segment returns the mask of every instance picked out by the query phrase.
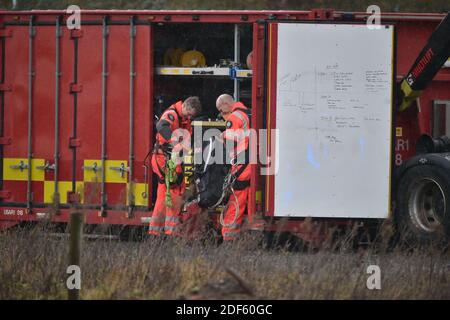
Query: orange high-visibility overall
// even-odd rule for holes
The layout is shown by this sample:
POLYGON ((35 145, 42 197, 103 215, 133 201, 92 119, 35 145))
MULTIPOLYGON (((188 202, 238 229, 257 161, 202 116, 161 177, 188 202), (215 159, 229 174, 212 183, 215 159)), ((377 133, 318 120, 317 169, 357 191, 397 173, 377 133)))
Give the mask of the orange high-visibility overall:
POLYGON ((192 131, 190 121, 182 116, 182 101, 179 101, 164 111, 157 125, 157 136, 156 134, 157 145, 152 156, 151 162, 153 171, 158 177, 157 196, 149 226, 148 234, 157 235, 164 233, 168 235, 179 235, 179 229, 181 222, 181 218, 182 196, 185 190, 185 185, 182 176, 182 169, 181 164, 177 165, 176 170, 179 177, 178 182, 170 186, 170 193, 173 205, 172 209, 165 205, 166 186, 164 181, 165 175, 164 170, 166 162, 166 156, 163 151, 161 146, 168 146, 172 141, 172 132, 178 128, 186 129, 190 134, 192 131))
MULTIPOLYGON (((235 240, 240 234, 243 222, 244 214, 248 201, 250 176, 251 170, 249 164, 240 164, 231 168, 234 174, 240 173, 236 180, 234 187, 236 197, 231 196, 227 204, 227 208, 224 214, 224 224, 222 227, 222 235, 224 240, 235 240)), ((231 114, 227 119, 226 129, 223 135, 224 140, 232 140, 235 145, 233 152, 232 157, 237 157, 243 153, 248 152, 249 148, 250 120, 246 111, 249 109, 240 102, 236 102, 232 107, 231 114)))

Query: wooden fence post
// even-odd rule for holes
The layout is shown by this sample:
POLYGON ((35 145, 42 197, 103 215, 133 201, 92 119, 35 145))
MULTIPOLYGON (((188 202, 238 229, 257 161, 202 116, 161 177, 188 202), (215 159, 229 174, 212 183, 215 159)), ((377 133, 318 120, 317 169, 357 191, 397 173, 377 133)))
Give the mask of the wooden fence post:
MULTIPOLYGON (((76 266, 81 269, 80 262, 82 246, 82 241, 83 225, 84 217, 83 213, 79 212, 72 212, 70 218, 70 229, 69 252, 69 266, 76 266)), ((80 296, 80 289, 68 287, 68 300, 79 300, 80 296)))

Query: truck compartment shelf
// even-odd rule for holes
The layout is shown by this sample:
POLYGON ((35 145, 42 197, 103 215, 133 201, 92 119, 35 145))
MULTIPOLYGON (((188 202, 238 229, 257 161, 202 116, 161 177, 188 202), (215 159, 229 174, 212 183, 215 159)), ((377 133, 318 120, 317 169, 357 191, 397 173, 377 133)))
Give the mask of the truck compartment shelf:
POLYGON ((155 68, 155 72, 157 75, 176 76, 213 76, 230 77, 234 77, 234 73, 236 78, 251 78, 252 74, 252 70, 242 69, 236 69, 225 67, 203 67, 199 68, 179 67, 172 67, 158 66, 155 68))

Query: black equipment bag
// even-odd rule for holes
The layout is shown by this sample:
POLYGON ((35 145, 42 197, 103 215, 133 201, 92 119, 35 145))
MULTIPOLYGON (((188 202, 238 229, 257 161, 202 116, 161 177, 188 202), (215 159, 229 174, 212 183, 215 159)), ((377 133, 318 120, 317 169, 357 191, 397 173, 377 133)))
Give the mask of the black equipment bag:
POLYGON ((197 190, 197 196, 199 206, 205 208, 209 208, 215 205, 220 199, 222 197, 224 181, 230 169, 231 165, 225 164, 225 151, 222 143, 213 137, 212 137, 209 142, 206 142, 203 150, 206 158, 204 163, 200 165, 196 165, 194 171, 194 179, 197 190), (215 159, 216 153, 219 149, 222 151, 223 157, 221 157, 222 163, 216 163, 213 160, 219 161, 216 157, 215 159))

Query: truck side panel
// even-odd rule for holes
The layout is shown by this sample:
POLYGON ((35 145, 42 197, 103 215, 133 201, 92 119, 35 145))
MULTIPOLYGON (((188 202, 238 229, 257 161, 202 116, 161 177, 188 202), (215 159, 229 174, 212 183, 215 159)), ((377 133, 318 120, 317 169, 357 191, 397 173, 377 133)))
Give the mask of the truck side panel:
MULTIPOLYGON (((125 206, 128 202, 127 187, 129 183, 128 173, 117 170, 122 166, 125 168, 129 167, 129 148, 130 116, 129 112, 130 90, 130 51, 129 44, 130 26, 109 26, 106 49, 106 131, 105 144, 107 159, 105 163, 106 177, 105 187, 108 204, 125 206)), ((79 149, 76 166, 77 176, 77 181, 83 181, 84 191, 84 203, 89 204, 100 205, 101 177, 100 171, 94 172, 88 169, 96 164, 100 167, 101 161, 102 139, 101 125, 102 121, 102 45, 102 26, 86 26, 79 42, 79 82, 83 87, 83 91, 80 95, 79 103, 80 107, 77 115, 78 137, 82 145, 79 149)), ((136 170, 133 178, 137 184, 133 187, 137 206, 148 206, 148 198, 143 198, 142 193, 150 188, 145 186, 144 173, 142 162, 150 147, 151 109, 150 26, 138 26, 136 32, 136 38, 134 59, 136 73, 134 91, 134 109, 133 126, 135 155, 134 166, 136 170)))
MULTIPOLYGON (((27 198, 27 173, 26 169, 14 169, 10 166, 18 166, 21 161, 26 164, 27 160, 27 133, 28 99, 29 92, 28 83, 28 72, 29 64, 28 60, 29 52, 29 32, 28 27, 22 26, 15 27, 6 27, 5 30, 11 30, 12 36, 5 41, 5 83, 11 84, 11 92, 4 92, 4 135, 11 139, 11 145, 4 145, 3 174, 3 189, 9 192, 11 196, 6 201, 15 203, 26 202, 27 198)), ((41 183, 37 182, 36 187, 41 183)), ((43 180, 43 176, 38 178, 43 180)))
MULTIPOLYGON (((70 30, 62 26, 58 38, 54 19, 46 18, 43 24, 33 25, 34 33, 30 43, 30 27, 26 25, 7 25, 6 30, 12 30, 13 36, 5 39, 5 83, 12 83, 12 90, 5 93, 5 106, 4 135, 11 138, 12 144, 4 146, 3 163, 3 189, 11 194, 4 204, 25 207, 27 202, 28 146, 28 116, 31 109, 31 198, 33 206, 49 206, 56 201, 63 206, 72 201, 71 194, 75 190, 75 198, 83 204, 101 206, 101 170, 91 170, 95 163, 101 167, 102 149, 102 68, 103 56, 102 51, 103 29, 102 25, 83 25, 81 30, 70 30), (55 189, 55 152, 56 135, 59 146, 56 159, 58 166, 58 189, 55 189), (32 58, 32 90, 29 83, 30 53, 32 58), (60 194, 55 199, 55 191, 60 194), (57 45, 60 53, 57 58, 57 45), (55 130, 57 123, 60 130, 55 130)), ((108 25, 105 54, 106 73, 105 82, 105 148, 106 152, 105 173, 105 192, 108 206, 120 206, 123 210, 129 203, 148 211, 151 194, 151 173, 143 168, 143 162, 152 144, 152 80, 151 25, 135 25, 135 33, 131 32, 130 25, 108 25), (133 166, 133 177, 128 177, 131 159, 133 166), (130 141, 130 126, 132 125, 133 141, 130 141), (133 107, 133 116, 130 122, 131 103, 133 107), (130 155, 130 142, 134 150, 130 155)))

